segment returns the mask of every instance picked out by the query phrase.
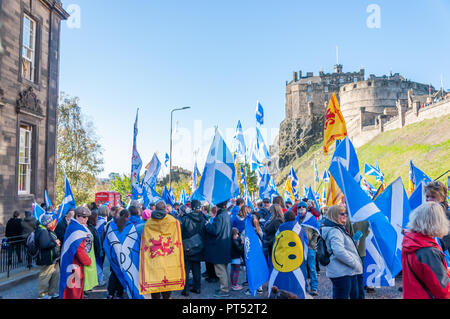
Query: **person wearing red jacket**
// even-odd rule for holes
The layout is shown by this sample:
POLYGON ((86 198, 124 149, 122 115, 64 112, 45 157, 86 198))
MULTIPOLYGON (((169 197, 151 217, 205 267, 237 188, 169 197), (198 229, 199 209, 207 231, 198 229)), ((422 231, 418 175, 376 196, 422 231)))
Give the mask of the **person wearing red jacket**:
POLYGON ((423 204, 411 213, 408 229, 403 239, 402 252, 403 290, 403 299, 450 299, 450 273, 448 269, 444 254, 442 250, 433 237, 442 237, 448 234, 449 223, 447 219, 444 211, 439 203, 428 202, 423 204))

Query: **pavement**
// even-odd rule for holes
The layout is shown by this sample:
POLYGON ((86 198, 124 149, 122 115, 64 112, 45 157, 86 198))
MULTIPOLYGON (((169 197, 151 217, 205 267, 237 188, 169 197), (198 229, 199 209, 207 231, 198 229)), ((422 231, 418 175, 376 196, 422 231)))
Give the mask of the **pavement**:
MULTIPOLYGON (((0 298, 7 299, 37 299, 37 279, 40 268, 34 267, 30 270, 26 269, 18 270, 10 275, 10 279, 0 278, 0 298)), ((191 292, 187 297, 181 295, 181 291, 176 291, 172 292, 172 299, 217 299, 214 295, 216 289, 219 288, 219 283, 209 283, 202 277, 201 284, 201 294, 195 294, 191 292)), ((366 294, 366 299, 402 299, 402 293, 397 289, 402 286, 401 277, 397 276, 395 287, 390 287, 376 288, 374 292, 366 294)), ((312 297, 308 295, 308 299, 332 299, 332 282, 326 277, 324 268, 322 268, 319 274, 319 285, 318 296, 312 297)), ((230 297, 220 299, 262 299, 267 298, 267 288, 263 286, 265 292, 255 297, 244 294, 248 287, 244 287, 243 291, 234 291, 230 290, 230 297)), ((107 295, 107 284, 96 287, 86 295, 86 299, 106 299, 107 295)), ((110 268, 106 259, 104 268, 105 282, 108 282, 110 268)), ((245 271, 241 270, 238 282, 242 284, 246 279, 245 271)), ((202 263, 202 272, 205 271, 204 263, 202 263)))

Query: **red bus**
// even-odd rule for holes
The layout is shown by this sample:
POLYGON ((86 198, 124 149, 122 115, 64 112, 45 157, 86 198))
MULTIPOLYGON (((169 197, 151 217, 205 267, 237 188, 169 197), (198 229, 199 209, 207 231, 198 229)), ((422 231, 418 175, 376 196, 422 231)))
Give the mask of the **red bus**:
POLYGON ((104 192, 99 192, 95 194, 95 201, 98 206, 99 206, 105 203, 108 203, 108 208, 111 209, 111 207, 115 206, 119 206, 121 203, 121 195, 117 192, 110 191, 106 191, 104 192))

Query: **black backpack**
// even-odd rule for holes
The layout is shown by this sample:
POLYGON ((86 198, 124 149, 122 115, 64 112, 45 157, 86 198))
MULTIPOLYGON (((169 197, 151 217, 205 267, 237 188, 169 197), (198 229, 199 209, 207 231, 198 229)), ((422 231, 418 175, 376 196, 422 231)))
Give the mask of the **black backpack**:
POLYGON ((317 247, 317 254, 319 263, 323 266, 327 266, 330 262, 330 258, 331 254, 328 252, 326 242, 322 236, 320 236, 318 240, 317 247))
POLYGON ((40 250, 38 246, 36 244, 36 231, 32 231, 28 236, 26 240, 27 254, 32 258, 36 258, 39 254, 40 250))

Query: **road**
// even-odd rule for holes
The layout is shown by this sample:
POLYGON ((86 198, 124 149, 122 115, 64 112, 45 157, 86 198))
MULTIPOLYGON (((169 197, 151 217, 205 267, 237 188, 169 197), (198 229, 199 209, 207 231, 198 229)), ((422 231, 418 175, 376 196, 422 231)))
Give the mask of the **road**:
MULTIPOLYGON (((6 291, 0 292, 0 296, 4 299, 37 299, 37 279, 36 279, 18 285, 15 287, 6 291)), ((192 293, 187 297, 181 295, 181 291, 176 291, 172 293, 172 299, 215 299, 214 295, 214 291, 219 287, 219 283, 207 283, 203 277, 202 279, 201 286, 201 294, 199 295, 192 293)), ((377 288, 374 293, 366 294, 367 299, 402 299, 402 294, 398 289, 401 285, 401 278, 397 278, 396 283, 396 287, 391 287, 377 288)), ((325 275, 324 269, 322 269, 319 276, 319 295, 312 298, 317 299, 331 299, 332 295, 332 285, 330 280, 325 275)), ((107 295, 107 287, 105 286, 95 288, 88 294, 87 299, 105 299, 107 295)), ((246 287, 241 291, 230 291, 230 297, 225 299, 253 299, 256 297, 249 296, 245 294, 246 287)), ((245 280, 245 272, 241 270, 240 274, 239 283, 243 283, 245 280)), ((109 278, 109 266, 105 261, 105 279, 109 278)), ((257 298, 267 298, 267 293, 257 296, 257 298)), ((202 271, 204 271, 204 263, 202 263, 202 271)))

